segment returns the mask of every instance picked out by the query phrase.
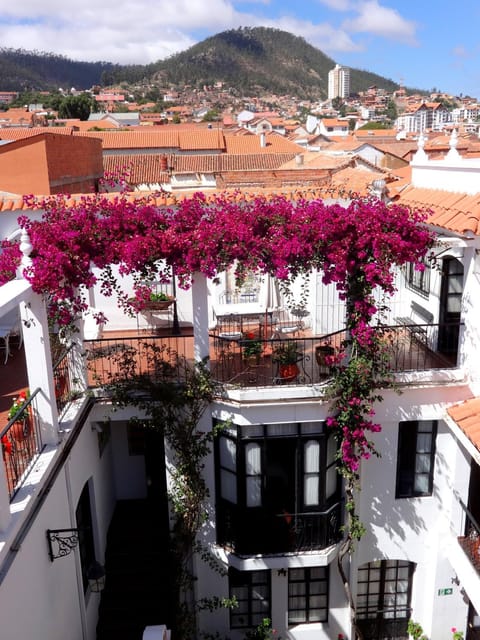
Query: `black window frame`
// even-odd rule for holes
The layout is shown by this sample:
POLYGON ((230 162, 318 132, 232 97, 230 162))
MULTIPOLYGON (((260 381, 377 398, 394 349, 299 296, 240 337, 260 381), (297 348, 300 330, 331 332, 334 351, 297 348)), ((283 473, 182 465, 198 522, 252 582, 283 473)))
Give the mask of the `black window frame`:
POLYGON ((435 420, 413 420, 400 422, 398 429, 397 466, 396 479, 396 490, 395 495, 396 499, 419 497, 430 497, 433 492, 433 487, 437 431, 439 422, 435 420), (419 449, 419 435, 430 433, 430 449, 427 451, 419 449), (421 476, 427 476, 427 490, 416 490, 416 479, 421 476), (424 470, 424 462, 421 464, 421 456, 428 456, 429 464, 428 470, 424 470))
POLYGON ((363 634, 365 640, 382 640, 386 638, 408 638, 407 627, 411 614, 411 603, 414 571, 416 567, 415 563, 405 560, 378 560, 359 566, 357 580, 356 611, 357 623, 363 634), (394 605, 387 606, 387 600, 394 601, 394 605), (400 572, 406 574, 406 578, 400 577, 400 572), (407 590, 403 588, 407 579, 407 590), (367 588, 359 588, 363 583, 367 588))
POLYGON ((86 594, 89 586, 88 575, 90 569, 96 560, 93 533, 93 524, 91 506, 89 481, 84 486, 77 504, 75 515, 76 522, 78 530, 78 546, 80 558, 84 594, 86 594))
POLYGON ((295 626, 299 624, 328 623, 329 595, 329 566, 323 566, 321 567, 310 567, 290 568, 288 571, 288 627, 295 626), (313 599, 317 596, 325 596, 325 604, 322 606, 313 607, 313 599), (304 585, 304 593, 300 593, 296 594, 292 593, 293 589, 293 585, 304 585), (293 607, 292 604, 295 599, 299 600, 303 598, 305 601, 305 605, 301 607, 293 607), (301 611, 304 615, 302 620, 293 620, 293 614, 301 611), (314 609, 323 611, 323 617, 320 619, 313 614, 314 609), (317 577, 313 574, 317 572, 321 572, 321 577, 317 577), (324 587, 324 592, 319 591, 318 587, 324 587))
POLYGON ((253 629, 263 622, 264 618, 271 618, 271 570, 240 571, 230 566, 228 573, 229 581, 229 592, 230 598, 236 598, 238 606, 230 609, 230 629, 253 629), (263 600, 267 605, 262 610, 256 611, 255 603, 262 600, 258 595, 262 587, 265 591, 265 596, 263 600), (239 590, 242 589, 246 591, 246 598, 239 597, 239 590), (247 618, 242 622, 241 617, 247 618))
POLYGON ((424 270, 420 270, 416 269, 414 263, 408 263, 406 266, 406 279, 408 288, 412 289, 423 297, 428 299, 430 292, 430 280, 431 268, 430 263, 423 259, 424 270))

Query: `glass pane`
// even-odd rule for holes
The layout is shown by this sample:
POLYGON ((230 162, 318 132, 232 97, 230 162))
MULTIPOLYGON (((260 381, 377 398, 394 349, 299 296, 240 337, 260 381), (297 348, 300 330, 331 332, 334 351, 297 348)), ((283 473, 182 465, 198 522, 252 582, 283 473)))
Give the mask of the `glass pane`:
POLYGON ((289 612, 289 617, 288 615, 289 623, 290 624, 300 624, 306 622, 306 615, 304 612, 298 611, 291 611, 293 612, 289 612))
POLYGON ((430 465, 431 459, 430 454, 417 454, 415 462, 415 473, 429 473, 430 469, 430 465))
POLYGON ((236 475, 228 471, 221 469, 221 497, 225 499, 234 504, 237 504, 237 496, 236 475))
POLYGON ((306 606, 306 598, 304 597, 297 597, 295 598, 289 598, 289 608, 291 608, 297 610, 305 610, 306 606))
POLYGON ((310 582, 310 594, 312 595, 321 594, 325 594, 327 591, 327 585, 326 581, 320 581, 318 582, 310 582))
POLYGON ((232 471, 236 471, 236 445, 235 441, 227 438, 221 437, 219 445, 220 459, 220 465, 232 471))
POLYGON ((251 477, 246 477, 246 507, 257 507, 262 505, 261 497, 261 478, 257 476, 251 477))
POLYGON ((248 443, 245 449, 245 453, 246 463, 245 461, 247 475, 257 475, 261 473, 261 449, 259 444, 255 443, 248 443))
POLYGON ((320 446, 319 442, 311 440, 305 443, 304 450, 304 472, 309 473, 318 473, 320 469, 320 446))
POLYGON ((297 435, 297 424, 293 423, 289 424, 267 425, 267 436, 280 436, 293 435, 297 435))
POLYGON ((289 569, 289 578, 292 580, 304 580, 305 576, 305 571, 304 569, 292 568, 293 569, 289 569))
POLYGON ((327 470, 326 479, 326 498, 329 498, 336 492, 338 476, 337 470, 335 466, 334 466, 327 470))
POLYGON ((310 569, 310 576, 311 580, 313 580, 326 579, 327 575, 326 568, 324 567, 314 567, 310 569))
POLYGON ((316 596, 311 596, 309 599, 309 604, 310 608, 312 607, 321 608, 326 607, 327 603, 327 599, 325 595, 318 595, 316 596))
POLYGON ((429 487, 428 484, 428 476, 415 476, 414 489, 419 493, 430 493, 429 487))
POLYGON ((294 583, 289 585, 289 595, 292 596, 302 596, 306 594, 306 584, 304 583, 294 583))
POLYGON ((262 425, 249 425, 247 426, 242 426, 242 437, 263 437, 264 433, 264 426, 262 425))
POLYGON ((239 606, 237 610, 239 609, 243 611, 245 609, 241 608, 246 606, 244 601, 248 599, 248 588, 245 586, 236 586, 231 588, 232 596, 235 596, 239 602, 239 606))
POLYGON ((319 422, 309 422, 301 424, 301 433, 305 435, 310 434, 322 434, 324 431, 325 421, 319 422))
POLYGON ((319 504, 319 479, 317 475, 313 476, 309 476, 305 477, 304 484, 304 504, 307 506, 315 506, 319 504))
POLYGON ((312 622, 317 622, 326 621, 326 611, 324 610, 311 609, 309 612, 309 621, 312 622))
POLYGON ((432 449, 432 434, 428 433, 418 433, 417 438, 417 453, 429 453, 432 449))

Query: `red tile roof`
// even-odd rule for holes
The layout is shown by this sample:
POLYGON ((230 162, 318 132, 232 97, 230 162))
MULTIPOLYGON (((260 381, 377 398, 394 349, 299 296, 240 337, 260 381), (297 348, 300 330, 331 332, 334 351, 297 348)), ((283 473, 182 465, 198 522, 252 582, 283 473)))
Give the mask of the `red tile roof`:
POLYGON ((470 195, 463 193, 454 193, 446 191, 414 187, 410 185, 402 191, 396 201, 402 204, 415 208, 430 210, 431 214, 428 219, 429 224, 441 227, 459 234, 470 232, 476 235, 480 235, 480 194, 470 195))
POLYGON ((474 398, 449 408, 447 412, 478 450, 480 451, 480 398, 474 398))

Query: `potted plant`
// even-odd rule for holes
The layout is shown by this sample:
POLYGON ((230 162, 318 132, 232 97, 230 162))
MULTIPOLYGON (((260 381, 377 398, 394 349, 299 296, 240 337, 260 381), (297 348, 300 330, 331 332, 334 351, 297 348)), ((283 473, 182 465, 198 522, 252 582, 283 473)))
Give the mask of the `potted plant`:
POLYGON ((316 361, 318 365, 320 374, 323 376, 328 376, 330 373, 331 362, 330 361, 331 357, 335 354, 335 349, 328 343, 323 343, 315 346, 315 355, 316 361))
POLYGON ((256 337, 254 333, 251 332, 244 334, 244 338, 240 342, 242 349, 242 357, 250 362, 258 360, 263 351, 263 343, 256 337))
POLYGON ((297 362, 301 359, 302 355, 299 351, 298 346, 296 341, 286 341, 273 348, 272 355, 272 360, 278 364, 280 377, 285 380, 294 380, 299 373, 299 369, 297 362))
POLYGON ((163 292, 154 291, 148 286, 144 285, 139 287, 135 291, 135 297, 128 300, 129 304, 138 312, 145 310, 155 311, 156 310, 166 310, 174 303, 175 298, 163 292))
POLYGON ((28 391, 21 391, 17 398, 13 398, 13 402, 8 414, 8 420, 10 421, 16 419, 10 430, 11 434, 16 441, 20 442, 28 438, 31 432, 31 419, 30 421, 31 412, 30 405, 24 409, 25 404, 28 399, 28 391))

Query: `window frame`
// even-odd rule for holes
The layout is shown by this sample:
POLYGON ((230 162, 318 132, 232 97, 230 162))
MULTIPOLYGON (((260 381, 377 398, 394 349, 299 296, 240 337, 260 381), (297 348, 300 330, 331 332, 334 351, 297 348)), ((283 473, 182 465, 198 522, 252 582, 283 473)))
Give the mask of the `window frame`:
POLYGON ((358 568, 357 581, 356 606, 357 622, 364 634, 365 640, 380 640, 385 637, 392 637, 389 631, 384 632, 385 627, 395 624, 404 626, 405 634, 396 637, 407 637, 406 628, 411 615, 411 605, 413 581, 413 577, 416 567, 415 563, 405 560, 379 560, 362 565, 358 568), (386 600, 394 598, 395 606, 387 608, 386 600), (399 574, 402 569, 407 571, 407 578, 399 578, 399 574), (398 604, 398 600, 406 594, 406 600, 405 604, 398 604), (367 585, 363 593, 359 593, 361 584, 367 585), (388 574, 392 571, 396 572, 393 580, 388 574), (407 587, 406 591, 401 585, 407 580, 407 587), (392 589, 385 586, 392 583, 396 586, 392 589), (360 603, 360 599, 364 599, 365 607, 360 603), (366 579, 360 579, 366 572, 366 579), (393 612, 393 616, 384 614, 393 612), (379 576, 372 579, 372 574, 379 576), (404 612, 405 615, 396 615, 404 612))
POLYGON ((264 618, 271 618, 271 570, 241 571, 230 566, 228 573, 229 583, 229 594, 230 598, 236 597, 238 606, 230 610, 230 629, 250 629, 254 628, 260 624, 264 618), (266 594, 263 600, 268 605, 263 611, 254 611, 254 602, 262 598, 255 598, 255 587, 264 587, 266 594), (246 589, 247 597, 240 599, 234 589, 246 589), (234 622, 236 619, 240 619, 240 615, 247 617, 244 624, 234 622), (239 611, 242 607, 242 603, 246 603, 246 611, 239 611))
POLYGON ((328 623, 329 597, 329 565, 320 567, 301 567, 288 570, 288 626, 291 627, 300 624, 328 623), (326 600, 325 606, 319 607, 315 607, 311 606, 311 598, 319 595, 325 596, 326 600), (305 593, 300 595, 291 593, 291 585, 305 584, 305 593), (302 607, 291 607, 291 598, 305 598, 305 605, 302 607), (313 609, 320 609, 323 613, 323 618, 319 619, 311 620, 313 609), (301 621, 292 619, 292 612, 303 612, 305 619, 301 621), (325 591, 322 593, 313 593, 314 589, 311 588, 315 585, 325 585, 325 591), (319 578, 312 577, 312 572, 323 570, 323 576, 319 578), (296 572, 303 572, 303 579, 294 579, 293 576, 296 572))
POLYGON ((396 499, 419 497, 430 497, 433 492, 433 486, 438 420, 412 420, 400 422, 398 428, 396 484, 395 495, 396 499), (419 434, 427 434, 429 432, 431 436, 430 449, 427 451, 419 450, 419 434), (421 476, 427 476, 428 488, 423 491, 415 488, 417 484, 416 479, 421 476), (429 467, 428 471, 417 468, 421 466, 419 456, 426 456, 427 454, 429 459, 429 467), (415 442, 415 448, 412 452, 413 438, 415 442), (430 431, 424 430, 430 424, 430 431))
POLYGON ((423 259, 424 271, 416 269, 414 263, 407 263, 406 268, 406 280, 408 288, 415 291, 424 298, 429 298, 430 292, 431 268, 430 264, 423 259))

